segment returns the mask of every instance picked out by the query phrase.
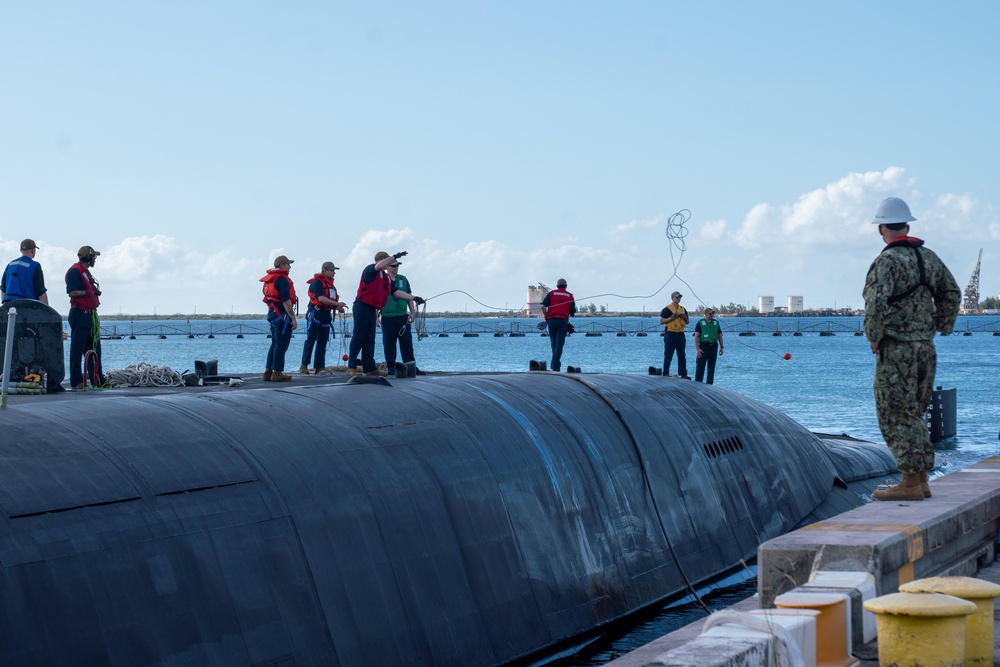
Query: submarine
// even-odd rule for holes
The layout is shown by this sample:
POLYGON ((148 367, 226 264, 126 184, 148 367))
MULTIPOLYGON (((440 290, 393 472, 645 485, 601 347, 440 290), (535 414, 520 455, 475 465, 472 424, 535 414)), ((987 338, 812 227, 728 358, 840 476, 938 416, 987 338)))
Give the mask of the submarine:
POLYGON ((714 386, 651 375, 530 373, 429 375, 414 379, 359 378, 298 386, 92 392, 20 397, 0 413, 0 665, 452 665, 487 667, 525 661, 725 573, 756 554, 758 544, 811 521, 864 503, 863 484, 895 471, 895 460, 885 447, 844 437, 816 435, 769 406, 714 386))

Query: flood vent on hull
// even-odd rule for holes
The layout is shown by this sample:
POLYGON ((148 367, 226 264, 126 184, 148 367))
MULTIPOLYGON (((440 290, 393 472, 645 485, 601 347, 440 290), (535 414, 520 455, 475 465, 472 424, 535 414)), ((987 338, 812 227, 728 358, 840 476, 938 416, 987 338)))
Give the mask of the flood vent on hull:
POLYGON ((712 442, 702 445, 707 456, 711 458, 716 458, 742 450, 744 447, 738 436, 734 436, 712 442))

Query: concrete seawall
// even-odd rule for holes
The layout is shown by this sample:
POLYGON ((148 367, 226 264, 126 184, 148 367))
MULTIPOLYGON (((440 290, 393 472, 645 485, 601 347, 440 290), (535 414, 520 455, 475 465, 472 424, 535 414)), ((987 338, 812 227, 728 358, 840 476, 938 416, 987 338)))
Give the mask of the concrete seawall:
MULTIPOLYGON (((996 539, 1000 528, 1000 457, 991 458, 931 481, 932 497, 919 502, 876 502, 765 542, 758 550, 758 594, 731 608, 738 611, 773 608, 776 596, 838 576, 860 576, 873 584, 869 593, 850 591, 851 637, 845 638, 862 666, 877 665, 877 643, 864 635, 869 624, 861 607, 862 595, 875 597, 893 593, 905 582, 936 576, 967 575, 995 582, 1000 581, 1000 565, 994 565, 996 539)), ((675 631, 608 664, 614 667, 666 667, 750 665, 757 663, 747 659, 746 640, 727 642, 714 638, 712 642, 699 641, 704 620, 675 631)), ((995 649, 995 659, 1000 660, 1000 652, 995 649)))

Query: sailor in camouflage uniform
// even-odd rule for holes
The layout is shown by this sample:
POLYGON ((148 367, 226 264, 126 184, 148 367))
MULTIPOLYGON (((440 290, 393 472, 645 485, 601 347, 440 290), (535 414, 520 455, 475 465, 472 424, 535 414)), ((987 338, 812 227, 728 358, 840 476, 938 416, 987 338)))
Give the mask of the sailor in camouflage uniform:
POLYGON ((931 495, 926 473, 934 466, 934 451, 924 416, 931 400, 936 366, 935 333, 951 334, 961 303, 961 292, 952 274, 935 253, 925 247, 922 240, 909 236, 909 222, 916 220, 903 200, 890 196, 879 205, 874 221, 887 245, 869 268, 863 294, 865 301, 865 333, 877 358, 874 381, 874 393, 879 426, 886 443, 896 458, 902 477, 899 484, 880 488, 872 495, 875 500, 920 500, 931 495))

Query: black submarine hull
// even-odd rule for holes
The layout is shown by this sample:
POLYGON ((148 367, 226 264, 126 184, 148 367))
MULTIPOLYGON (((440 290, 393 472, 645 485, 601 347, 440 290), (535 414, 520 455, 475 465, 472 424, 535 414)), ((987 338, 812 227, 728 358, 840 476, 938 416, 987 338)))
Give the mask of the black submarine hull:
POLYGON ((820 505, 839 481, 837 465, 820 439, 777 411, 728 391, 692 382, 646 376, 530 374, 432 376, 385 385, 367 383, 53 401, 41 399, 0 410, 0 664, 191 665, 499 665, 536 653, 713 577, 756 553, 757 544, 792 529, 820 505))

